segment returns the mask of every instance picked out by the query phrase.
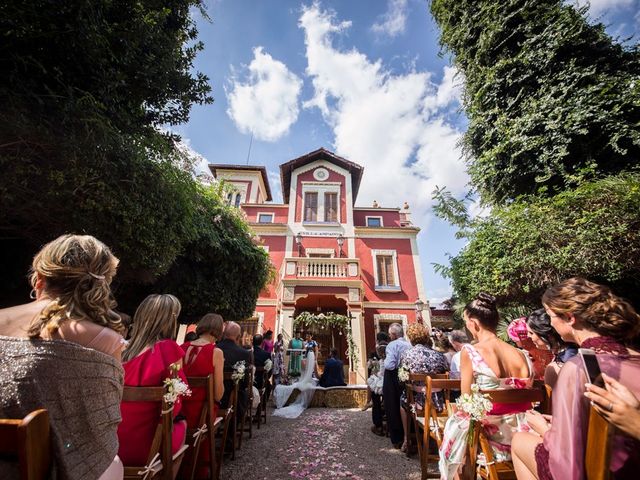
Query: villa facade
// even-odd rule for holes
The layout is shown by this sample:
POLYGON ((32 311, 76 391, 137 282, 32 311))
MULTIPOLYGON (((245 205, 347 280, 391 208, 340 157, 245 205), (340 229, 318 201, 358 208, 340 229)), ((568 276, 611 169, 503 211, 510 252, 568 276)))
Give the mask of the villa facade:
MULTIPOLYGON (((260 166, 209 165, 213 175, 234 187, 227 200, 244 211, 248 221, 269 254, 276 272, 276 280, 263 291, 258 299, 255 316, 244 325, 250 330, 282 332, 287 340, 293 335, 293 320, 302 310, 316 313, 335 312, 350 317, 353 337, 359 353, 357 382, 363 383, 366 376, 366 354, 374 349, 376 333, 394 322, 406 325, 419 320, 430 326, 430 311, 425 293, 416 238, 420 229, 412 223, 408 204, 401 208, 365 207, 355 206, 364 171, 363 167, 322 148, 280 165, 283 204, 271 203, 272 196, 266 169, 260 166)), ((344 352, 347 345, 342 334, 325 328, 312 332, 320 345, 320 358, 326 358, 329 348, 335 347, 344 352)))

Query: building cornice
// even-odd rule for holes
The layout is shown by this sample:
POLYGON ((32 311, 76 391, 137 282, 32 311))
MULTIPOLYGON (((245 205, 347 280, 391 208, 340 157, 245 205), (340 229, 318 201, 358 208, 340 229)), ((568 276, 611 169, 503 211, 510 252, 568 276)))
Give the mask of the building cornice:
POLYGON ((284 204, 262 203, 244 203, 240 205, 242 206, 240 207, 248 207, 269 208, 288 208, 290 204, 284 204))
POLYGON ((362 303, 364 308, 387 309, 415 310, 415 304, 410 302, 370 302, 366 301, 362 303))
POLYGON ((416 227, 372 227, 356 226, 354 229, 356 237, 365 238, 410 238, 417 235, 420 231, 420 228, 416 227))
POLYGON ((353 210, 362 211, 369 211, 374 212, 378 211, 389 212, 398 212, 402 209, 398 208, 391 208, 371 207, 354 207, 353 210))

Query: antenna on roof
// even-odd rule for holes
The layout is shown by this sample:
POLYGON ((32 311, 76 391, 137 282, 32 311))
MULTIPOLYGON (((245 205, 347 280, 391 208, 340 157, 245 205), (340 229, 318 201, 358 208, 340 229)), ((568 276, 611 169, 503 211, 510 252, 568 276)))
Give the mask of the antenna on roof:
POLYGON ((253 134, 252 132, 251 136, 250 143, 247 156, 246 164, 248 165, 249 163, 250 155, 252 146, 253 134))

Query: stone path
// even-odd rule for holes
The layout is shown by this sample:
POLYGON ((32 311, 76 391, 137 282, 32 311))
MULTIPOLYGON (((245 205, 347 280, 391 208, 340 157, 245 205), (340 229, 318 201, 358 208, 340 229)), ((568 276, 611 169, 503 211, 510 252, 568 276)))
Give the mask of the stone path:
POLYGON ((227 480, 280 480, 302 478, 313 480, 344 478, 355 480, 395 480, 420 478, 420 466, 417 456, 408 458, 398 450, 393 449, 388 438, 379 437, 371 433, 371 413, 353 409, 339 409, 311 408, 294 420, 269 416, 266 424, 258 431, 254 424, 253 439, 243 438, 243 447, 236 455, 235 461, 225 461, 221 477, 227 480))

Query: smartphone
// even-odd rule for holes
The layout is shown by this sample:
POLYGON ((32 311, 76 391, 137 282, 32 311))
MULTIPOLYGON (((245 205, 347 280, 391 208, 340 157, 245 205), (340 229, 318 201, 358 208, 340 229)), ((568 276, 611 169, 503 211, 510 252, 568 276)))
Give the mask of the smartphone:
POLYGON ((604 387, 604 382, 597 358, 594 351, 590 349, 581 348, 578 350, 582 360, 585 371, 590 383, 600 387, 604 387))

